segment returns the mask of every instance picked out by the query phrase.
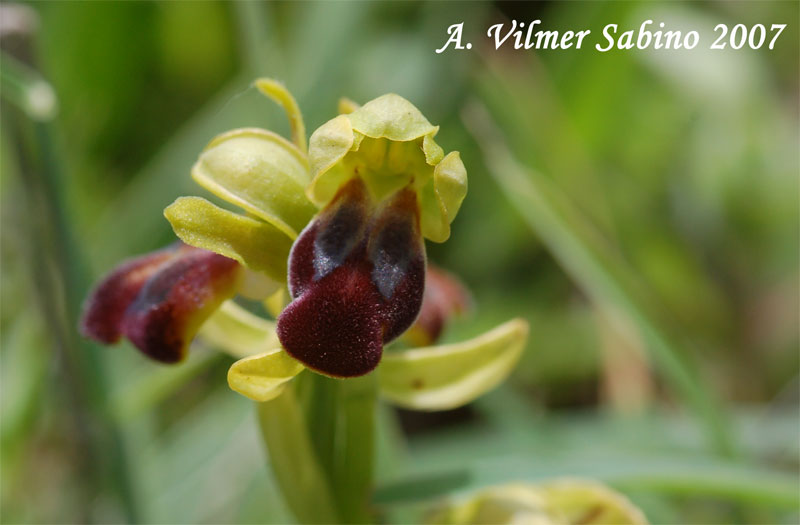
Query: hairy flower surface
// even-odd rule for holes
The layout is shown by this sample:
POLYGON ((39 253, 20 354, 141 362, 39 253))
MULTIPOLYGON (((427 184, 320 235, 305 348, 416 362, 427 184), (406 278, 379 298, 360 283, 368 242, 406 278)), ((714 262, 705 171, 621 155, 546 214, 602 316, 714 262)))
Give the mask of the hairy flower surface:
POLYGON ((360 107, 348 100, 339 104, 342 113, 317 129, 306 147, 305 128, 296 102, 280 83, 262 78, 254 85, 285 108, 292 128, 292 142, 268 130, 253 128, 234 129, 211 140, 192 169, 193 179, 210 192, 247 212, 240 215, 198 197, 180 197, 164 211, 175 232, 198 263, 181 265, 161 252, 141 257, 113 271, 91 295, 83 324, 86 335, 110 344, 124 334, 147 354, 171 362, 180 360, 195 333, 236 356, 245 357, 232 365, 227 378, 232 389, 260 402, 279 396, 285 383, 306 368, 335 378, 364 375, 379 366, 381 389, 387 398, 408 407, 431 410, 459 406, 493 387, 509 373, 521 354, 527 335, 527 323, 516 319, 464 343, 385 352, 383 347, 406 332, 423 312, 407 340, 430 344, 436 341, 447 319, 467 306, 467 295, 452 294, 459 287, 426 268, 424 239, 445 242, 467 189, 466 171, 456 151, 446 155, 433 139, 438 130, 415 107, 397 94, 384 95, 360 107), (228 299, 236 293, 261 300, 277 318, 277 323, 255 316, 228 299), (203 300, 189 301, 183 282, 205 284, 196 287, 203 300), (426 275, 433 275, 433 287, 426 293, 426 275), (140 328, 159 325, 159 330, 140 328), (159 282, 180 284, 155 286, 159 282))
POLYGON ((441 242, 449 236, 449 227, 466 193, 466 171, 456 152, 444 157, 442 149, 432 140, 438 129, 431 125, 414 106, 400 96, 389 94, 374 100, 348 114, 340 115, 319 128, 311 137, 309 153, 314 178, 307 190, 308 197, 323 209, 304 231, 292 249, 289 270, 289 289, 294 300, 278 319, 278 335, 286 351, 307 366, 325 374, 341 377, 363 375, 376 367, 381 359, 383 346, 406 331, 418 315, 424 291, 425 263, 423 235, 441 242))
POLYGON ((182 243, 175 243, 170 247, 123 263, 101 282, 87 301, 81 327, 82 334, 107 344, 114 343, 124 335, 143 352, 153 359, 168 363, 178 362, 184 358, 189 344, 198 328, 219 306, 226 299, 234 295, 242 276, 242 267, 233 260, 208 251, 188 246, 182 243))

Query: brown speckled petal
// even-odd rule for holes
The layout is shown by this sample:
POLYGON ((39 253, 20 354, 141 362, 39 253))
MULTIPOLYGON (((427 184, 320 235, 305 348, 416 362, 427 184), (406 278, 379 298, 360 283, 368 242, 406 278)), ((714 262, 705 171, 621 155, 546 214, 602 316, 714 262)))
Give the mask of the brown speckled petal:
POLYGON ((380 207, 372 203, 361 180, 354 178, 304 231, 293 247, 289 263, 289 285, 294 300, 278 319, 278 336, 287 352, 313 370, 335 377, 351 377, 366 374, 375 368, 381 359, 383 345, 400 335, 411 325, 419 312, 424 288, 425 258, 415 194, 409 190, 402 190, 380 207))
POLYGON ((116 269, 98 285, 87 301, 80 329, 84 335, 104 343, 114 343, 124 335, 145 354, 154 359, 168 363, 178 362, 184 358, 188 346, 200 325, 224 300, 234 295, 241 275, 241 266, 233 260, 208 251, 177 243, 166 249, 131 260, 116 269))

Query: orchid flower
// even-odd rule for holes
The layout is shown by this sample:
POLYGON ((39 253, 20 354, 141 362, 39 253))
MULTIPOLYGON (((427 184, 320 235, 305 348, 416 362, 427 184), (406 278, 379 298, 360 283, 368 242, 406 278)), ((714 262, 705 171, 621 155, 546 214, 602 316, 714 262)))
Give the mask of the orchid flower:
POLYGON ((509 524, 563 525, 646 525, 648 521, 642 512, 622 494, 596 481, 577 478, 559 478, 536 484, 518 482, 488 487, 467 496, 449 500, 438 505, 428 516, 427 523, 443 525, 462 525, 478 523, 509 524))
POLYGON ((510 373, 524 348, 528 330, 526 322, 516 318, 473 339, 449 345, 433 346, 449 316, 465 308, 466 296, 453 279, 427 265, 424 239, 444 243, 467 190, 467 173, 457 151, 446 154, 434 140, 437 130, 409 101, 390 93, 360 106, 345 100, 339 105, 341 114, 324 124, 306 141, 303 119, 294 98, 280 83, 262 78, 254 85, 284 108, 291 124, 292 141, 264 129, 244 128, 222 133, 209 143, 192 169, 193 180, 216 196, 246 212, 237 214, 200 197, 180 197, 164 211, 181 243, 127 262, 113 271, 95 288, 86 305, 82 326, 83 334, 108 344, 124 336, 147 355, 164 362, 182 361, 195 334, 240 358, 228 371, 230 388, 260 403, 277 397, 290 379, 305 370, 342 379, 366 374, 376 369, 382 396, 399 405, 422 410, 438 410, 462 406, 497 385, 510 373), (231 300, 237 294, 262 300, 276 322, 255 315, 231 300), (427 346, 385 350, 386 346, 408 331, 406 340, 427 346))

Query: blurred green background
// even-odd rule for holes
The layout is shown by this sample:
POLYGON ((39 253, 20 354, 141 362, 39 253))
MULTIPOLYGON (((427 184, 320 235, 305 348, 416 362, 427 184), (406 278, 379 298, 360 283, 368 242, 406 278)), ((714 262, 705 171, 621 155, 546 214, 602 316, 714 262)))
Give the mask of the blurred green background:
POLYGON ((425 3, 31 2, 24 7, 2 4, 2 143, 0 148, 2 235, 2 492, 3 523, 141 522, 146 523, 267 523, 292 521, 267 472, 250 402, 228 390, 224 377, 230 360, 199 346, 186 365, 166 368, 147 361, 127 344, 104 349, 79 338, 74 327, 90 285, 123 258, 160 247, 174 238, 161 210, 180 195, 204 195, 187 174, 198 153, 216 133, 252 125, 288 132, 282 112, 249 86, 258 75, 282 79, 298 99, 310 131, 333 117, 341 95, 362 102, 392 91, 411 100, 441 130, 436 140, 447 150, 460 150, 470 177, 470 192, 446 245, 428 245, 430 259, 461 276, 474 293, 477 311, 449 328, 446 339, 463 339, 515 315, 531 321, 530 345, 510 381, 469 407, 451 413, 419 415, 382 408, 375 505, 390 522, 414 522, 433 499, 504 481, 583 475, 606 481, 632 498, 654 523, 797 523, 800 457, 798 354, 798 6, 797 2, 599 3, 425 3), (490 24, 541 19, 545 29, 592 29, 593 43, 608 22, 635 29, 646 18, 703 35, 695 51, 595 51, 591 44, 580 50, 495 51, 484 35, 490 24), (773 49, 708 51, 717 24, 789 24, 773 49), (26 96, 44 80, 52 86, 59 108, 54 117, 25 107, 26 96), (461 21, 473 50, 433 53, 446 41, 446 27, 461 21))

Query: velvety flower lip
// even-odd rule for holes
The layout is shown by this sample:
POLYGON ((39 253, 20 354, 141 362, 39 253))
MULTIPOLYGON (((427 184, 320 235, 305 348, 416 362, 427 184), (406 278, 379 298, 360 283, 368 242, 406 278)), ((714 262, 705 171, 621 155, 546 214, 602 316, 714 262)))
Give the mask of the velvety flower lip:
POLYGON ((419 314, 425 285, 425 254, 423 236, 440 242, 449 237, 449 227, 466 192, 466 172, 456 152, 446 156, 432 138, 438 130, 409 101, 390 93, 358 107, 348 104, 352 111, 332 119, 312 134, 309 150, 310 165, 314 176, 305 193, 322 210, 295 242, 290 257, 288 283, 293 300, 278 319, 278 336, 286 352, 317 372, 337 377, 349 377, 367 374, 379 364, 384 345, 405 332, 419 314))
POLYGON ((289 287, 294 300, 278 318, 278 336, 287 353, 318 372, 337 377, 351 377, 366 374, 378 365, 384 345, 402 334, 414 321, 422 303, 425 273, 424 247, 421 240, 415 194, 410 190, 400 190, 392 199, 379 205, 371 201, 364 183, 356 178, 343 187, 336 197, 304 231, 295 243, 290 256, 289 287))
POLYGON ((236 261, 214 253, 177 242, 165 249, 133 259, 118 266, 99 283, 86 301, 80 329, 85 336, 107 344, 114 343, 124 336, 149 357, 165 363, 179 362, 185 357, 187 348, 198 328, 224 300, 233 296, 242 277, 242 268, 236 261))

